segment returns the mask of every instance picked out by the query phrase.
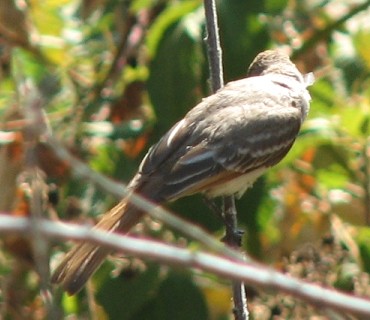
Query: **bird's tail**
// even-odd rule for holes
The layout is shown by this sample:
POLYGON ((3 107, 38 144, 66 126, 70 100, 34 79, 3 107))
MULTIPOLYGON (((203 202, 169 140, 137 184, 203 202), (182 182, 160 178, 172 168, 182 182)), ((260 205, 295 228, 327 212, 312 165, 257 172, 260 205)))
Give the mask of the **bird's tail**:
MULTIPOLYGON (((60 284, 70 295, 77 293, 85 284, 89 278, 98 268, 107 256, 111 253, 111 249, 102 247, 98 245, 86 242, 81 243, 76 245, 65 257, 53 273, 51 280, 52 283, 60 284)), ((125 233, 129 231, 133 226, 139 222, 143 214, 139 209, 128 203, 127 199, 124 199, 105 214, 95 228, 112 232, 117 231, 115 232, 125 233)))

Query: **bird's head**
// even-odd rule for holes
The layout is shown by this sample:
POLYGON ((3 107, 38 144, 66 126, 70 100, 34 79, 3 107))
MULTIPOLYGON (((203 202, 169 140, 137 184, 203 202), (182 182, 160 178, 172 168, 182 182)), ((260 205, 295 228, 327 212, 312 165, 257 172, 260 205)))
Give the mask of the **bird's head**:
POLYGON ((279 74, 295 78, 299 82, 309 85, 305 79, 295 65, 290 59, 288 55, 281 50, 277 49, 275 50, 267 50, 258 54, 249 67, 247 73, 247 77, 261 76, 269 74, 279 74))

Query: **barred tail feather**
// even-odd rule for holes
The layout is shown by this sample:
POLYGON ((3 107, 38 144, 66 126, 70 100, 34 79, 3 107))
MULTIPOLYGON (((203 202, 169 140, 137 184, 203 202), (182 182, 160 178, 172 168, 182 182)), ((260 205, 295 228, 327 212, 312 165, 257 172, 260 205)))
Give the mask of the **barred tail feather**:
POLYGON ((72 295, 80 291, 90 277, 98 268, 102 263, 106 257, 111 252, 108 248, 99 247, 93 244, 87 243, 81 243, 83 244, 76 245, 67 255, 62 262, 54 272, 51 281, 54 283, 60 283, 65 291, 72 295))
MULTIPOLYGON (((80 291, 90 277, 98 268, 112 251, 111 249, 102 247, 98 245, 86 242, 78 244, 66 255, 63 260, 53 273, 51 280, 52 283, 61 284, 65 291, 72 295, 80 291)), ((131 205, 127 205, 127 200, 124 199, 108 212, 104 214, 103 218, 101 220, 95 227, 95 228, 112 232, 114 231, 122 233, 126 233, 141 219, 143 212, 131 205)))

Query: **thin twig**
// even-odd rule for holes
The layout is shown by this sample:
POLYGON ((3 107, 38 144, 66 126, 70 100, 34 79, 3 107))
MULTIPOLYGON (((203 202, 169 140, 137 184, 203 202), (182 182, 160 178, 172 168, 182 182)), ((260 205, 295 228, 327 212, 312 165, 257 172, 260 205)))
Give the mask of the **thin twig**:
MULTIPOLYGON (((237 214, 235 205, 235 201, 234 197, 224 197, 224 219, 226 228, 226 232, 225 241, 231 248, 237 249, 241 247, 242 237, 242 232, 238 231, 237 220, 237 214)), ((246 301, 246 295, 244 283, 238 280, 236 281, 234 280, 232 284, 232 289, 234 302, 234 306, 233 313, 236 320, 241 320, 248 319, 249 316, 246 301)))
MULTIPOLYGON (((257 263, 244 262, 240 253, 238 262, 226 256, 221 256, 199 251, 194 251, 155 241, 111 233, 107 233, 98 229, 92 229, 87 226, 68 224, 40 219, 38 229, 45 237, 65 240, 70 239, 81 241, 89 241, 101 246, 106 246, 116 250, 147 259, 154 260, 167 264, 195 268, 214 273, 221 277, 247 282, 252 285, 263 288, 276 289, 308 302, 321 308, 329 308, 370 319, 370 300, 343 293, 299 280, 257 263)), ((15 233, 30 235, 32 231, 32 222, 26 218, 18 218, 5 214, 0 214, 0 234, 15 233)))
POLYGON ((204 6, 206 19, 207 33, 206 39, 207 43, 207 49, 208 53, 210 74, 212 91, 215 92, 219 89, 224 85, 223 79, 222 56, 222 52, 219 39, 217 18, 216 5, 214 0, 204 0, 204 6))
MULTIPOLYGON (((210 249, 220 254, 225 254, 231 257, 237 258, 240 256, 233 250, 224 246, 218 241, 209 235, 199 227, 194 225, 140 196, 133 193, 130 197, 130 201, 145 212, 152 217, 161 221, 178 231, 194 240, 196 240, 210 249)), ((72 155, 64 146, 51 136, 46 139, 48 144, 59 158, 69 164, 73 175, 94 184, 103 191, 114 196, 119 200, 127 194, 126 185, 118 183, 95 171, 72 155)), ((244 258, 249 262, 249 257, 244 258)))
POLYGON ((56 310, 49 295, 45 294, 49 289, 49 280, 50 276, 49 267, 49 246, 48 239, 43 234, 39 232, 39 222, 43 217, 43 209, 45 206, 43 194, 44 194, 44 181, 38 166, 39 162, 38 156, 36 151, 36 147, 43 134, 47 133, 48 129, 47 120, 42 108, 43 101, 37 89, 24 81, 19 84, 20 103, 23 107, 25 117, 28 121, 28 125, 25 129, 25 166, 31 191, 30 206, 31 217, 30 222, 30 236, 33 255, 36 269, 40 278, 40 285, 42 293, 45 299, 48 319, 57 319, 56 310))
MULTIPOLYGON (((141 11, 136 18, 130 16, 128 5, 126 4, 124 10, 126 14, 125 17, 128 22, 124 31, 123 32, 121 40, 116 49, 115 55, 109 68, 102 80, 90 88, 88 94, 85 92, 80 96, 74 108, 74 112, 72 132, 75 134, 71 135, 72 139, 78 131, 78 128, 81 122, 85 119, 89 119, 91 115, 101 107, 101 103, 97 103, 97 98, 103 95, 103 91, 110 88, 117 79, 122 74, 122 70, 125 68, 130 57, 134 56, 134 52, 137 51, 144 41, 146 33, 146 29, 150 21, 147 10, 141 11)), ((72 81, 79 75, 74 75, 73 69, 70 73, 72 81)))
MULTIPOLYGON (((215 0, 204 0, 204 4, 207 30, 207 38, 206 36, 210 72, 212 91, 215 92, 223 86, 222 50, 219 39, 216 6, 215 0)), ((239 246, 241 245, 240 239, 237 234, 237 213, 234 196, 229 196, 223 198, 224 208, 224 217, 226 228, 226 244, 232 247, 239 246)), ((233 313, 236 320, 243 320, 248 319, 248 314, 246 297, 244 284, 239 281, 234 281, 232 285, 233 289, 234 309, 233 313)))

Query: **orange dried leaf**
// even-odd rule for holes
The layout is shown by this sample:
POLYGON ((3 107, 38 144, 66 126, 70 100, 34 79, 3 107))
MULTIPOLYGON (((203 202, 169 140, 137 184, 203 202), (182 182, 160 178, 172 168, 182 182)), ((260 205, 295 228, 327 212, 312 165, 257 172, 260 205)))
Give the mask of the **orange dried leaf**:
POLYGON ((136 139, 129 142, 125 142, 124 147, 124 151, 127 156, 131 158, 136 158, 143 150, 146 146, 148 142, 148 134, 143 134, 136 139))

